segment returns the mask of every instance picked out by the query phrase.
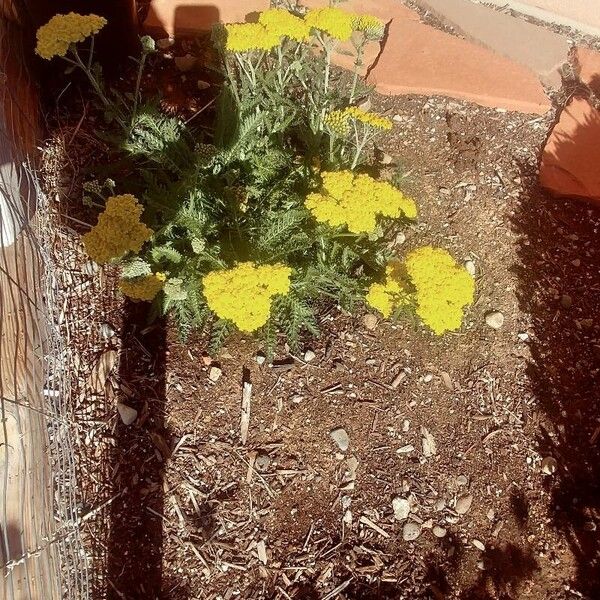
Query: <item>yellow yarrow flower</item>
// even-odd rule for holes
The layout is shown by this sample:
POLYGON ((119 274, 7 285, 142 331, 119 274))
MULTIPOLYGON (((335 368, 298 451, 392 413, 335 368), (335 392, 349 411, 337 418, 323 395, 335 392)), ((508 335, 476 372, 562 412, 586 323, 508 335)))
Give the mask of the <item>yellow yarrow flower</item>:
POLYGON ((447 331, 455 331, 461 327, 464 308, 472 304, 474 299, 475 285, 473 277, 444 249, 427 246, 416 249, 409 254, 406 260, 406 267, 407 273, 416 291, 416 311, 421 320, 439 336, 447 331))
POLYGON ((355 15, 352 21, 352 26, 355 31, 363 32, 369 38, 374 40, 382 38, 385 30, 385 25, 380 19, 374 16, 366 14, 361 15, 355 15))
POLYGON ((127 296, 133 299, 145 301, 152 301, 158 293, 163 289, 166 278, 165 274, 160 272, 153 274, 130 279, 121 279, 119 285, 119 289, 127 296))
POLYGON ((392 128, 393 124, 392 120, 386 117, 383 117, 375 113, 361 109, 358 107, 353 106, 347 108, 345 111, 348 117, 349 118, 353 118, 369 126, 377 129, 388 130, 392 128))
POLYGON ((371 306, 376 309, 386 318, 390 316, 394 310, 400 307, 409 305, 411 301, 411 296, 405 287, 405 278, 400 263, 393 261, 388 264, 386 268, 386 278, 384 283, 375 283, 370 286, 366 298, 366 302, 371 306))
POLYGON ((226 36, 225 49, 230 52, 241 53, 257 50, 270 50, 279 45, 280 41, 280 36, 273 32, 268 30, 265 26, 259 23, 234 23, 224 25, 226 36))
POLYGON ((56 56, 65 56, 70 45, 84 40, 88 37, 97 33, 107 24, 106 19, 95 14, 83 15, 72 12, 68 14, 59 14, 54 16, 44 25, 37 30, 36 36, 37 40, 36 53, 43 58, 48 60, 56 56))
POLYGON ((105 210, 98 217, 97 225, 89 232, 82 237, 84 245, 89 256, 96 262, 100 264, 107 263, 112 260, 120 258, 129 252, 139 253, 144 242, 151 238, 153 231, 140 221, 143 207, 132 194, 109 197, 106 202, 105 210))
POLYGON ((203 279, 204 293, 209 307, 218 317, 232 321, 241 331, 252 332, 263 326, 268 320, 270 315, 273 296, 280 294, 287 294, 290 288, 290 278, 292 269, 282 264, 268 265, 257 265, 252 262, 243 262, 230 269, 210 272, 203 279))
POLYGON ((270 32, 280 38, 284 36, 299 42, 306 41, 310 36, 310 26, 301 18, 294 15, 287 10, 274 8, 262 12, 259 17, 259 23, 265 27, 270 32))
POLYGON ((334 227, 347 226, 349 231, 357 234, 375 232, 378 216, 398 218, 402 215, 411 219, 417 217, 416 203, 387 182, 379 182, 365 174, 355 175, 352 171, 322 172, 323 185, 319 192, 308 194, 304 204, 312 213, 316 220, 334 227))
POLYGON ((336 7, 331 7, 327 8, 320 8, 309 10, 304 18, 305 22, 312 28, 325 33, 331 37, 341 41, 345 41, 349 40, 352 34, 355 15, 336 7))
POLYGON ((325 116, 324 122, 331 131, 337 135, 344 136, 348 134, 350 130, 350 127, 348 121, 348 116, 346 110, 333 110, 325 116))

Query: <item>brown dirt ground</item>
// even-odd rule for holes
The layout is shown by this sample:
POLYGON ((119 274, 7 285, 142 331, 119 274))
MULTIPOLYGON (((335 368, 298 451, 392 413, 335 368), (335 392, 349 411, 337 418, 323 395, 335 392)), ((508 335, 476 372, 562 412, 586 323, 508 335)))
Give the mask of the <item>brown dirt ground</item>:
MULTIPOLYGON (((373 107, 394 117, 396 125, 380 148, 402 163, 409 176, 406 182, 420 205, 420 217, 397 248, 399 254, 429 242, 447 248, 460 261, 474 261, 478 296, 461 332, 436 338, 415 322, 379 322, 374 331, 365 327, 362 314, 348 315, 334 307, 322 316, 323 338, 305 341, 316 357, 308 363, 281 348, 274 365, 257 364, 258 345, 249 338, 235 337, 215 360, 223 374, 211 383, 204 339, 180 343, 167 322, 147 324, 144 306, 123 303, 114 292, 115 273, 98 271, 84 258, 76 231, 61 228, 66 267, 62 279, 77 415, 81 428, 79 464, 85 531, 93 569, 96 598, 205 600, 312 599, 592 599, 600 597, 600 392, 600 296, 599 211, 580 202, 551 199, 537 187, 537 160, 553 116, 535 118, 438 98, 374 98, 373 107), (404 522, 394 519, 392 498, 406 498, 412 507, 409 519, 422 527, 417 540, 403 541, 404 522), (252 382, 251 415, 247 445, 240 444, 242 381, 252 382), (121 424, 115 408, 117 400, 138 409, 138 418, 130 427, 121 424), (335 427, 346 428, 351 442, 342 453, 329 435, 335 427), (490 310, 501 310, 506 320, 498 331, 486 326, 485 315, 490 310), (106 384, 95 388, 89 374, 96 364, 104 364, 106 384), (474 500, 465 515, 456 513, 456 501, 469 494, 474 500), (544 476, 540 465, 547 456, 556 459, 556 473, 544 476), (422 437, 432 435, 437 451, 425 457, 422 437), (434 525, 445 528, 445 537, 433 536, 434 525)), ((102 150, 81 129, 63 137, 78 149, 77 153, 51 146, 47 154, 71 157, 55 165, 76 181, 88 157, 102 150)), ((79 192, 76 182, 60 192, 73 196, 79 192)))

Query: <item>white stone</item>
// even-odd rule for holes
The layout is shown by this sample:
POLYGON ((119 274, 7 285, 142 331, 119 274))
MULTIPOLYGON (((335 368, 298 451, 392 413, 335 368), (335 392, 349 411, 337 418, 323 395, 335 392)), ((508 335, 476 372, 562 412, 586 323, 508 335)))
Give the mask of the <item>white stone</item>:
POLYGON ((392 506, 394 514, 395 519, 400 521, 407 519, 410 513, 410 502, 406 499, 398 496, 393 498, 392 502, 392 506))
POLYGON ((123 424, 127 425, 131 425, 137 418, 138 414, 137 410, 123 403, 117 403, 117 410, 123 424))

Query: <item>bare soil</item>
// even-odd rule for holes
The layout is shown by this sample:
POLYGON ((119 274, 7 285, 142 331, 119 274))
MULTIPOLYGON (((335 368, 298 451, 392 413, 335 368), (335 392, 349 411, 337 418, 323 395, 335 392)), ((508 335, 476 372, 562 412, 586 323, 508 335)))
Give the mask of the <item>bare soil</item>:
MULTIPOLYGON (((436 338, 415 321, 379 322, 373 330, 366 327, 363 314, 349 315, 334 307, 322 316, 322 338, 306 341, 304 351, 294 357, 281 345, 274 364, 259 364, 261 348, 251 338, 235 337, 217 357, 208 357, 203 338, 181 343, 168 322, 148 323, 145 306, 123 302, 114 291, 115 273, 96 271, 83 255, 76 231, 63 228, 73 265, 63 281, 77 412, 81 428, 79 465, 85 532, 93 568, 96 598, 204 600, 314 599, 592 599, 600 597, 600 253, 598 242, 600 211, 586 204, 548 197, 537 185, 537 158, 553 119, 502 112, 442 98, 374 98, 373 107, 393 117, 396 125, 380 148, 404 167, 409 188, 421 207, 419 220, 397 244, 398 255, 428 242, 447 248, 459 261, 471 261, 476 268, 477 298, 461 332, 436 338), (242 444, 240 426, 243 381, 253 384, 247 444, 242 444), (115 408, 118 401, 138 410, 134 424, 123 425, 115 408), (338 427, 347 431, 350 446, 343 452, 330 435, 338 427), (393 498, 408 500, 409 518, 394 517, 393 498), (505 322, 497 331, 485 323, 489 311, 501 311, 505 322), (105 363, 100 387, 89 374, 105 363), (213 366, 222 370, 217 382, 208 378, 213 366), (409 527, 419 535, 407 542, 403 534, 409 527), (304 361, 305 350, 314 352, 314 360, 304 361)), ((99 151, 80 129, 62 139, 99 151)), ((76 181, 81 169, 59 164, 76 181)), ((47 154, 62 154, 55 144, 47 154)))

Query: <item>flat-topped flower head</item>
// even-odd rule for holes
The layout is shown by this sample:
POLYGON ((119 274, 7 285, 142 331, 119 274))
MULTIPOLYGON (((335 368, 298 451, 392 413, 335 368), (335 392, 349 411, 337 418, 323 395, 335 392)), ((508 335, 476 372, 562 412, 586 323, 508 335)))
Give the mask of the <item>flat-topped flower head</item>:
POLYGON ((59 14, 54 16, 44 25, 37 30, 36 36, 37 40, 36 53, 43 58, 48 60, 56 56, 65 56, 70 45, 83 41, 88 37, 98 33, 107 23, 105 18, 94 14, 82 15, 73 12, 66 14, 59 14))
POLYGON ((353 31, 353 23, 355 15, 336 7, 330 7, 328 8, 320 8, 309 10, 305 16, 305 21, 311 28, 325 33, 335 39, 342 41, 346 41, 350 39, 353 31))
POLYGON ((409 278, 416 291, 417 314, 426 325, 439 335, 447 331, 455 331, 461 327, 464 308, 473 303, 474 297, 475 285, 473 277, 444 249, 427 246, 413 250, 406 259, 406 270, 409 278))
POLYGON ((211 310, 219 317, 233 322, 241 331, 248 332, 255 331, 267 323, 271 310, 272 300, 275 295, 288 293, 290 286, 291 269, 283 264, 265 265, 258 265, 252 262, 243 262, 230 269, 210 272, 203 279, 204 295, 211 310))
POLYGON ((354 15, 352 26, 355 31, 363 32, 368 39, 373 40, 380 40, 383 38, 385 30, 385 23, 376 17, 368 14, 364 14, 362 15, 354 15))
POLYGON ((129 252, 138 253, 141 249, 142 245, 151 238, 153 231, 140 221, 143 207, 132 194, 126 194, 107 198, 105 209, 98 217, 97 225, 89 232, 82 237, 83 242, 87 252, 94 261, 101 265, 122 257, 129 252))
POLYGON ((269 32, 281 38, 284 37, 300 42, 306 41, 310 36, 310 26, 301 18, 292 14, 288 10, 273 8, 262 12, 259 17, 259 23, 263 25, 269 32))
POLYGON ((408 306, 411 302, 411 296, 409 292, 406 288, 406 279, 400 263, 396 261, 392 261, 386 267, 386 277, 383 283, 373 283, 369 289, 366 298, 368 304, 379 311, 386 318, 390 316, 394 310, 403 306, 408 306))
POLYGON ((350 127, 348 115, 345 109, 341 110, 334 110, 328 113, 325 117, 324 122, 329 129, 335 134, 341 136, 347 135, 350 131, 350 127))
POLYGON ((163 289, 166 279, 166 275, 161 272, 134 278, 122 279, 119 284, 119 288, 123 294, 135 300, 148 301, 152 301, 159 292, 163 289))
POLYGON ((308 195, 304 204, 311 212, 317 221, 336 227, 346 226, 349 231, 356 234, 371 233, 376 230, 378 217, 398 218, 402 216, 413 220, 417 215, 416 203, 387 182, 380 182, 365 174, 357 175, 351 171, 322 172, 322 188, 317 192, 308 195))
POLYGON ((388 130, 392 128, 393 124, 392 120, 388 118, 369 111, 366 111, 358 107, 353 106, 347 108, 345 111, 348 118, 353 118, 375 129, 388 130))
POLYGON ((233 23, 224 25, 225 37, 225 48, 227 52, 242 53, 249 52, 255 50, 263 50, 267 51, 272 49, 280 44, 281 36, 269 30, 261 23, 233 23))

